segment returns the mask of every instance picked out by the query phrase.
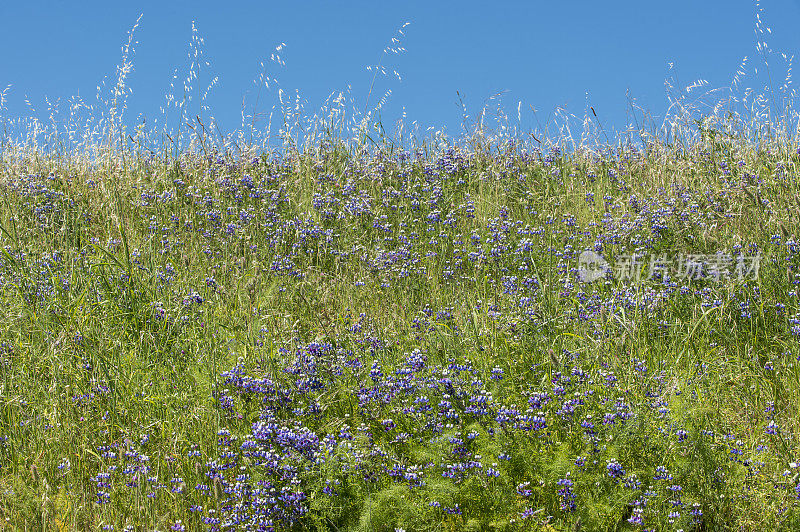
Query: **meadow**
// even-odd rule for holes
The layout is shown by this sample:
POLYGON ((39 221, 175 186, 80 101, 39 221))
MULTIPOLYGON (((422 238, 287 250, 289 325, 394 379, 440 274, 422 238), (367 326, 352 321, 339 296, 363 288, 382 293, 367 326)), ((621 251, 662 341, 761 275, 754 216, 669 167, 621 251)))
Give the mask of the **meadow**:
POLYGON ((793 529, 798 521, 798 334, 797 152, 746 149, 709 139, 685 152, 661 149, 569 154, 507 145, 351 153, 332 144, 311 154, 247 159, 187 153, 166 162, 142 156, 110 167, 93 167, 54 157, 5 159, 0 269, 2 401, 0 460, 0 516, 12 529, 186 529, 473 530, 584 529, 793 529), (611 261, 628 253, 762 254, 758 276, 683 275, 666 270, 625 279, 611 271, 595 282, 581 282, 578 255, 589 248, 611 261))
POLYGON ((677 133, 600 145, 475 129, 465 137, 391 138, 373 121, 352 138, 323 127, 305 144, 283 129, 283 150, 266 149, 264 144, 214 140, 199 118, 181 117, 193 142, 182 145, 166 134, 154 150, 141 130, 125 132, 115 98, 103 130, 82 144, 39 144, 37 135, 2 144, 0 227, 0 528, 12 530, 505 530, 797 530, 800 526, 800 366, 800 223, 800 151, 788 121, 688 120, 677 133))

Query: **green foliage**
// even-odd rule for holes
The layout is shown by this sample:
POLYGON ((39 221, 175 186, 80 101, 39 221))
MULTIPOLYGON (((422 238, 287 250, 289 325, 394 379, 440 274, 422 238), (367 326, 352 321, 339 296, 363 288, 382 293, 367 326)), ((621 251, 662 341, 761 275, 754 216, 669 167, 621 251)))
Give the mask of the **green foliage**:
POLYGON ((389 147, 351 153, 337 145, 302 153, 249 158, 185 152, 178 159, 124 158, 90 167, 83 159, 4 153, 0 221, 0 520, 14 529, 169 529, 235 528, 232 516, 252 518, 258 505, 277 508, 274 525, 280 529, 351 530, 657 530, 796 529, 798 518, 798 284, 800 280, 796 174, 800 158, 787 146, 771 150, 731 142, 705 128, 691 151, 657 145, 608 153, 544 151, 498 140, 496 145, 443 146, 415 156, 389 147), (580 281, 577 259, 583 250, 594 250, 615 265, 628 254, 761 254, 761 269, 755 278, 648 278, 649 262, 640 280, 608 276, 591 284, 580 281), (278 495, 300 497, 295 506, 275 500, 278 495))

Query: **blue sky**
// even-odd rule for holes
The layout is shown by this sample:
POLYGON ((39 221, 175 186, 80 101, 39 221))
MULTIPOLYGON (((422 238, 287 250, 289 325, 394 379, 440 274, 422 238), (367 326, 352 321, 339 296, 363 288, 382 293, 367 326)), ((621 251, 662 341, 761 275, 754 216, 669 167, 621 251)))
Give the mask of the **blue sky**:
MULTIPOLYGON (((357 107, 363 107, 373 75, 365 67, 378 61, 396 30, 408 21, 402 40, 404 54, 384 56, 384 66, 401 74, 402 80, 378 77, 370 103, 375 104, 388 87, 393 92, 382 113, 389 124, 405 110, 408 121, 458 134, 463 115, 457 92, 473 117, 491 96, 499 93, 508 114, 516 121, 519 101, 524 129, 546 121, 558 105, 582 117, 588 97, 607 129, 625 126, 628 90, 637 103, 659 117, 666 108, 664 79, 671 75, 684 86, 701 77, 715 86, 729 85, 744 55, 755 61, 755 2, 739 0, 650 2, 630 1, 492 2, 409 1, 405 2, 210 2, 204 1, 118 2, 31 1, 6 2, 0 13, 0 90, 10 84, 7 116, 28 114, 25 96, 42 115, 46 96, 53 100, 78 95, 94 103, 97 84, 106 76, 113 77, 128 30, 143 13, 138 30, 127 119, 157 119, 175 69, 188 67, 187 52, 193 20, 204 40, 204 51, 214 70, 201 72, 201 83, 207 84, 212 74, 219 78, 207 101, 224 131, 239 128, 243 98, 249 111, 254 103, 260 61, 267 61, 269 73, 289 95, 299 90, 308 111, 317 109, 331 92, 351 87, 357 107), (281 55, 283 67, 267 60, 279 43, 286 43, 281 55)), ((800 0, 764 0, 762 18, 772 31, 767 37, 770 48, 790 54, 800 52, 800 0)), ((274 90, 259 94, 259 112, 267 112, 278 101, 274 90)), ((775 62, 773 74, 781 82, 787 73, 775 62)))

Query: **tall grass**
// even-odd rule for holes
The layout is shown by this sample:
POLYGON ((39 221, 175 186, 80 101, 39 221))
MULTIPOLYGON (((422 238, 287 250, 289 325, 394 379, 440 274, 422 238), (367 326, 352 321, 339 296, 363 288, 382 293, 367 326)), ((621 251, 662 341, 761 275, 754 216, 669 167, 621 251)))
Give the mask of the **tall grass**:
MULTIPOLYGON (((747 60, 729 88, 711 91, 703 80, 670 95, 670 111, 661 124, 630 102, 634 127, 618 133, 605 131, 592 106, 581 121, 561 110, 558 121, 523 132, 500 109, 492 122, 481 109, 460 138, 385 128, 376 118, 391 92, 381 87, 393 53, 402 53, 402 28, 382 54, 363 105, 351 92, 334 93, 317 114, 304 114, 302 98, 280 90, 274 115, 261 110, 261 96, 242 112, 242 129, 226 136, 203 101, 217 82, 193 25, 188 73, 168 94, 161 124, 131 129, 124 117, 135 39, 131 30, 112 90, 100 89, 96 108, 74 98, 63 121, 55 104, 48 121, 2 117, 2 199, 0 213, 0 521, 11 530, 225 530, 438 530, 795 529, 800 526, 797 424, 800 259, 797 120, 789 71, 781 88, 739 94, 747 60), (651 275, 646 261, 639 281, 609 274, 595 283, 582 282, 579 255, 592 250, 618 266, 633 252, 646 257, 727 254, 732 261, 760 255, 760 270, 750 277, 651 275)), ((266 94, 278 84, 267 65, 282 65, 281 45, 256 79, 266 94)), ((765 42, 758 40, 764 63, 772 61, 765 42)))

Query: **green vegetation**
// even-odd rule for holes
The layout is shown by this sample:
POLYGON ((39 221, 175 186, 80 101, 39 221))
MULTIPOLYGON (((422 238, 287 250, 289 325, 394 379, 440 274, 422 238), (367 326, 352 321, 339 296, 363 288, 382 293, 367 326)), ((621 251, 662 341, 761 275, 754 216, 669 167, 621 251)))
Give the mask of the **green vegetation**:
MULTIPOLYGON (((696 83, 674 98, 662 128, 647 120, 612 147, 592 107, 577 142, 567 122, 528 135, 509 128, 507 117, 497 116, 498 132, 488 134, 483 111, 462 139, 388 134, 377 120, 390 91, 368 112, 344 112, 345 94, 329 101, 318 116, 301 118, 299 105, 279 96, 284 119, 278 134, 258 130, 255 108, 240 132, 223 138, 201 99, 198 115, 189 111, 201 60, 193 61, 181 97, 168 96, 162 131, 126 130, 123 118, 133 40, 131 31, 114 90, 97 104, 102 118, 81 117, 90 107, 72 103, 66 127, 1 117, 0 153, 0 528, 18 530, 695 530, 800 529, 800 300, 800 153, 788 75, 781 90, 717 102, 704 118, 696 83)), ((195 28, 189 57, 202 58, 195 28)), ((369 96, 384 67, 376 65, 369 96)), ((380 61, 403 48, 390 45, 380 61)))
POLYGON ((399 150, 387 143, 370 150, 321 141, 316 150, 238 157, 222 152, 185 151, 176 159, 120 150, 90 165, 88 159, 9 149, 4 153, 0 238, 0 519, 14 529, 204 529, 469 530, 588 529, 793 529, 800 525, 798 506, 798 282, 798 155, 787 142, 767 144, 706 131, 690 146, 677 148, 655 143, 600 152, 534 148, 499 140, 399 150), (730 254, 729 276, 680 275, 681 254, 730 254), (582 282, 579 255, 587 249, 602 255, 613 269, 595 282, 582 282), (641 253, 640 279, 623 275, 626 254, 641 253), (743 276, 735 268, 758 254, 760 269, 743 276), (652 256, 672 259, 665 273, 652 275, 652 256))

